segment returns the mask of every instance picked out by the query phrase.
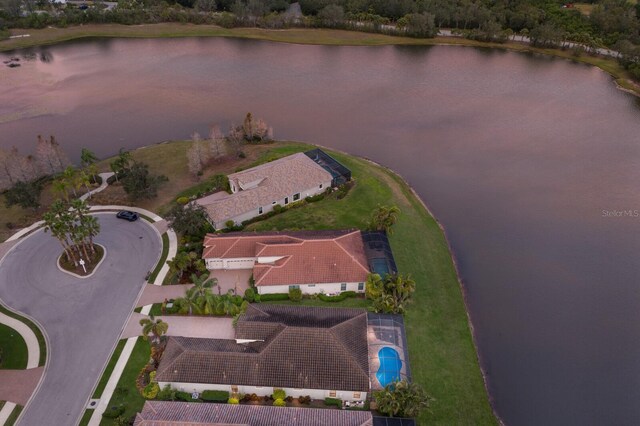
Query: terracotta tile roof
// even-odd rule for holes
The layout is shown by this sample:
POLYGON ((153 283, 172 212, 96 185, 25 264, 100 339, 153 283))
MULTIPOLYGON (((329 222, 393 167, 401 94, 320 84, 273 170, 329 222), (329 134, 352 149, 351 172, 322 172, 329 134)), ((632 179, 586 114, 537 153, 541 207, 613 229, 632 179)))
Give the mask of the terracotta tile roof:
POLYGON ((368 262, 360 230, 348 230, 344 231, 320 231, 269 233, 239 233, 216 235, 209 235, 205 237, 203 259, 215 259, 245 258, 263 256, 283 258, 272 264, 255 264, 254 269, 254 278, 257 286, 351 282, 364 282, 369 274, 368 262))
POLYGON ((201 383, 353 391, 369 392, 369 376, 366 311, 361 309, 319 308, 260 304, 252 304, 239 319, 236 331, 236 339, 260 340, 254 343, 238 344, 231 340, 170 337, 156 376, 157 380, 163 382, 201 383))
POLYGON ((297 153, 253 168, 229 175, 229 182, 239 188, 246 188, 225 198, 202 203, 212 221, 218 223, 232 218, 260 207, 270 205, 274 201, 278 201, 299 192, 313 188, 321 183, 332 181, 333 176, 303 153, 297 153))
POLYGON ((372 414, 367 411, 356 411, 308 408, 238 405, 207 403, 195 403, 164 401, 146 401, 142 411, 136 415, 134 426, 222 426, 325 426, 329 425, 338 426, 373 426, 372 414))

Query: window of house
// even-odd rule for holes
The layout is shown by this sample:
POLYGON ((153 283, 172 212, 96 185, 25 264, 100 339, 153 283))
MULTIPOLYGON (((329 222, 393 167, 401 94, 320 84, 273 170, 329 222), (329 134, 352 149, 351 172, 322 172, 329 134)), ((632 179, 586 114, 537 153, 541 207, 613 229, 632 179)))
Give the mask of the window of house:
POLYGON ((356 399, 362 398, 361 397, 361 393, 359 392, 354 392, 353 394, 353 398, 356 399))
POLYGON ((364 289, 364 284, 365 283, 361 282, 359 283, 358 284, 358 291, 363 291, 364 289))
POLYGON ((259 214, 262 214, 263 212, 263 207, 259 207, 259 214))
POLYGON ((290 285, 289 288, 289 290, 295 289, 299 289, 301 287, 298 285, 290 285))
POLYGON ((284 202, 284 203, 286 206, 289 202, 289 198, 287 197, 285 197, 284 202))
POLYGON ((313 284, 309 284, 308 287, 314 287, 317 285, 313 284))
POLYGON ((342 283, 341 286, 341 291, 346 291, 347 288, 347 284, 346 283, 342 283))
POLYGON ((336 392, 337 391, 333 390, 329 392, 329 397, 335 398, 336 396, 336 392))
POLYGON ((323 188, 323 184, 320 184, 319 187, 321 190, 323 188))
POLYGON ((294 194, 293 197, 293 201, 296 201, 300 199, 300 193, 296 193, 298 194, 294 194))
POLYGON ((274 201, 273 200, 272 205, 275 205, 276 203, 276 201, 274 201))

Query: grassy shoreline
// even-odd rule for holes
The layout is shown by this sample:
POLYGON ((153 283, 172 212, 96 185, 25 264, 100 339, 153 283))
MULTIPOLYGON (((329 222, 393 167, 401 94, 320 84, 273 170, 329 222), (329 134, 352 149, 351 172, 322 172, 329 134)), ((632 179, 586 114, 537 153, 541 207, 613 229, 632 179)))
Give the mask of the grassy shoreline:
POLYGON ((11 35, 19 35, 30 34, 30 37, 9 39, 0 41, 0 52, 37 46, 54 44, 77 39, 98 37, 113 38, 166 38, 189 37, 222 37, 241 38, 297 44, 366 46, 399 45, 452 45, 501 49, 522 52, 543 54, 562 58, 595 66, 610 74, 619 88, 640 97, 640 85, 632 81, 628 73, 614 59, 584 55, 576 57, 569 51, 558 49, 543 49, 516 42, 500 43, 481 42, 457 37, 438 37, 431 39, 420 39, 344 30, 320 29, 299 29, 271 30, 255 28, 238 28, 228 29, 212 25, 201 25, 170 23, 159 23, 128 26, 116 24, 93 24, 63 28, 27 29, 11 29, 11 35))

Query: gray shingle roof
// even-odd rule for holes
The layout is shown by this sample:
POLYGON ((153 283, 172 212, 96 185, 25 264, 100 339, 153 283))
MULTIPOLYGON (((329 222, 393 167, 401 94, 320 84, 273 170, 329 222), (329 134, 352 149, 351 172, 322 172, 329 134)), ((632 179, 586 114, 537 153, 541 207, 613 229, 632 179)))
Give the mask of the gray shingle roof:
POLYGON ((371 412, 327 409, 240 405, 152 401, 147 401, 144 406, 141 413, 137 414, 134 426, 209 426, 218 425, 237 426, 241 425, 254 426, 373 426, 371 412))
POLYGON ((274 201, 278 201, 299 192, 311 189, 322 183, 331 182, 333 178, 331 174, 303 153, 297 153, 292 155, 257 166, 228 176, 231 184, 238 188, 246 188, 222 199, 208 202, 203 205, 212 221, 217 222, 225 221, 263 206, 268 206, 274 201))
POLYGON ((367 336, 367 316, 365 310, 354 309, 304 307, 278 305, 254 304, 239 318, 235 338, 260 340, 254 343, 238 344, 231 340, 170 337, 156 377, 160 382, 202 383, 316 389, 369 392, 369 374, 367 336))

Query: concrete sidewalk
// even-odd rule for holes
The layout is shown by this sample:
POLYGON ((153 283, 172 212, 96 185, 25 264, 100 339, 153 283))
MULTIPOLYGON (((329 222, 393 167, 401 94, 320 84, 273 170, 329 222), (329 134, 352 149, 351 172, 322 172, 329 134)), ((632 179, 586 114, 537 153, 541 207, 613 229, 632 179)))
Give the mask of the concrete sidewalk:
MULTIPOLYGON (((161 319, 170 325, 166 336, 176 336, 206 338, 227 339, 235 339, 235 331, 232 318, 224 317, 182 316, 159 316, 155 319, 161 319)), ((121 338, 128 338, 140 336, 142 328, 138 322, 142 319, 149 317, 143 314, 134 313, 125 327, 121 338)))

